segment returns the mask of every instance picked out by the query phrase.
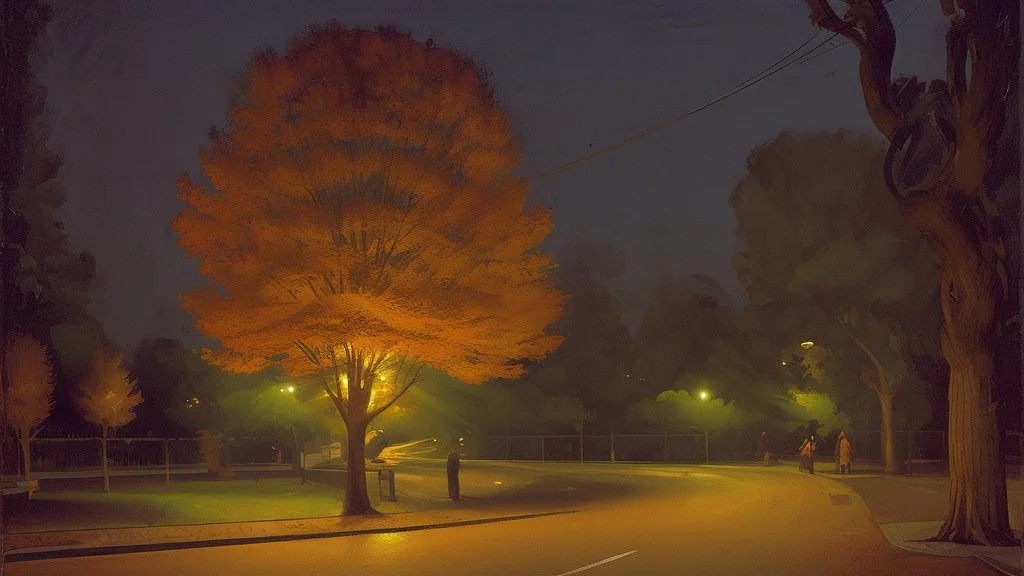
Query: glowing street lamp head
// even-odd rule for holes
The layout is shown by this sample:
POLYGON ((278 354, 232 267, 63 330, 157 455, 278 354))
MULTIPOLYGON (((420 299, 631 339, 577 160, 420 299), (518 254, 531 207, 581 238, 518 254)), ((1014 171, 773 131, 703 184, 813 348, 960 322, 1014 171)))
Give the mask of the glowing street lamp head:
POLYGON ((803 349, 809 349, 814 346, 814 342, 810 341, 805 341, 800 344, 803 349))
POLYGON ((287 390, 290 393, 294 393, 295 391, 295 387, 293 386, 289 386, 288 385, 287 390))
POLYGON ((707 391, 701 391, 697 394, 701 401, 706 401, 709 397, 709 395, 707 391))

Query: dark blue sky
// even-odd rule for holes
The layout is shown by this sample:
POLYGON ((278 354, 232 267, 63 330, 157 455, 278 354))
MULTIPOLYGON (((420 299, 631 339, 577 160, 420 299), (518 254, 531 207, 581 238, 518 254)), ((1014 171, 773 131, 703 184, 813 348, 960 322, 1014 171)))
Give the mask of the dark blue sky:
MULTIPOLYGON (((228 83, 258 46, 280 45, 308 25, 333 18, 353 27, 391 23, 474 55, 491 69, 496 92, 521 136, 525 152, 524 176, 541 172, 710 100, 778 59, 813 35, 802 0, 575 1, 364 1, 176 0, 172 2, 54 2, 57 12, 48 37, 49 62, 39 71, 50 90, 55 150, 65 158, 62 178, 69 197, 65 218, 75 247, 95 253, 103 280, 96 308, 114 342, 131 348, 144 336, 180 337, 195 344, 190 320, 178 309, 176 294, 201 284, 196 265, 184 258, 168 222, 179 210, 174 178, 183 171, 198 174, 198 150, 212 125, 223 123, 228 83)), ((627 265, 621 284, 623 300, 636 320, 654 281, 664 274, 709 273, 736 293, 730 258, 738 246, 727 196, 742 174, 749 150, 783 130, 798 131, 849 129, 874 133, 865 113, 856 76, 856 50, 848 44, 806 64, 793 67, 670 128, 540 182, 533 187, 533 200, 553 206, 557 227, 548 244, 555 249, 570 234, 617 246, 627 265)), ((943 75, 945 24, 936 1, 926 0, 899 31, 896 70, 930 78, 943 75)), ((890 6, 896 22, 913 10, 918 0, 895 0, 890 6)))

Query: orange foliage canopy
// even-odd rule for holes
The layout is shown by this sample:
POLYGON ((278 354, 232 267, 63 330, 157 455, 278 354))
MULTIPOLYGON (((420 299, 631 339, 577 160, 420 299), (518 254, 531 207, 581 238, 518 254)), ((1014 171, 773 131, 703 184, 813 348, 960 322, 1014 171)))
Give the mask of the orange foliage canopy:
POLYGON ((267 50, 255 57, 229 109, 227 128, 211 132, 211 145, 201 151, 201 164, 213 187, 211 191, 184 175, 177 184, 186 206, 173 223, 183 247, 200 262, 208 287, 183 296, 183 306, 197 317, 198 329, 220 341, 221 349, 208 355, 226 369, 249 373, 275 362, 296 376, 330 367, 332 351, 358 380, 382 368, 381 358, 404 358, 425 363, 473 384, 495 377, 514 378, 523 371, 517 360, 542 358, 556 348, 560 340, 544 331, 560 315, 564 298, 552 282, 553 257, 537 250, 553 225, 544 207, 526 208, 527 184, 512 173, 522 158, 506 117, 480 72, 468 57, 421 43, 390 29, 350 30, 331 22, 292 41, 283 56, 267 50))

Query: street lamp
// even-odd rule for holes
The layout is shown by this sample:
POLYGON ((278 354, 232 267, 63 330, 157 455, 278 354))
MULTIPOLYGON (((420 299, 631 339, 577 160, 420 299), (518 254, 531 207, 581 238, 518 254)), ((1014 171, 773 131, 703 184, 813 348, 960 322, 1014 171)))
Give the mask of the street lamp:
POLYGON ((800 344, 800 346, 805 350, 809 349, 814 346, 814 342, 810 341, 805 341, 800 344))
MULTIPOLYGON (((706 465, 710 464, 709 463, 708 438, 709 432, 709 424, 707 415, 705 413, 705 449, 706 465)), ((703 390, 698 393, 698 396, 702 402, 706 402, 710 398, 710 394, 706 391, 703 390)))

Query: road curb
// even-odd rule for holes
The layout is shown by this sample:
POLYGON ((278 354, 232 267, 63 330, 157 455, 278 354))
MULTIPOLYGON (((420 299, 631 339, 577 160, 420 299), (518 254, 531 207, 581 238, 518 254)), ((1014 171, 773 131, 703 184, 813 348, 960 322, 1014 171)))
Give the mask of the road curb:
MULTIPOLYGON (((890 546, 912 554, 924 556, 955 557, 963 557, 976 558, 1004 576, 1024 576, 1024 567, 1015 567, 1007 565, 984 554, 977 553, 967 548, 963 549, 961 554, 944 554, 938 551, 930 551, 908 545, 899 533, 894 537, 891 530, 885 528, 891 524, 881 525, 871 514, 869 508, 864 500, 854 487, 841 482, 841 478, 831 478, 827 476, 820 476, 826 479, 843 486, 853 494, 867 512, 869 518, 877 527, 890 546)), ((1024 558, 1024 552, 1021 557, 1024 558)))
POLYGON ((485 524, 575 513, 580 510, 566 510, 474 519, 403 526, 395 526, 307 533, 276 535, 197 541, 171 542, 90 547, 44 548, 9 551, 5 556, 5 560, 12 563, 41 560, 123 554, 170 550, 176 550, 304 540, 373 534, 407 532, 485 524))
MULTIPOLYGON (((926 551, 916 547, 909 546, 899 541, 894 541, 883 528, 883 533, 891 546, 909 553, 921 556, 935 556, 951 558, 955 557, 966 558, 975 558, 982 561, 991 568, 1005 576, 1024 576, 1024 570, 1003 563, 990 557, 965 550, 962 554, 944 554, 926 551)), ((882 525, 878 525, 880 529, 882 525)))

